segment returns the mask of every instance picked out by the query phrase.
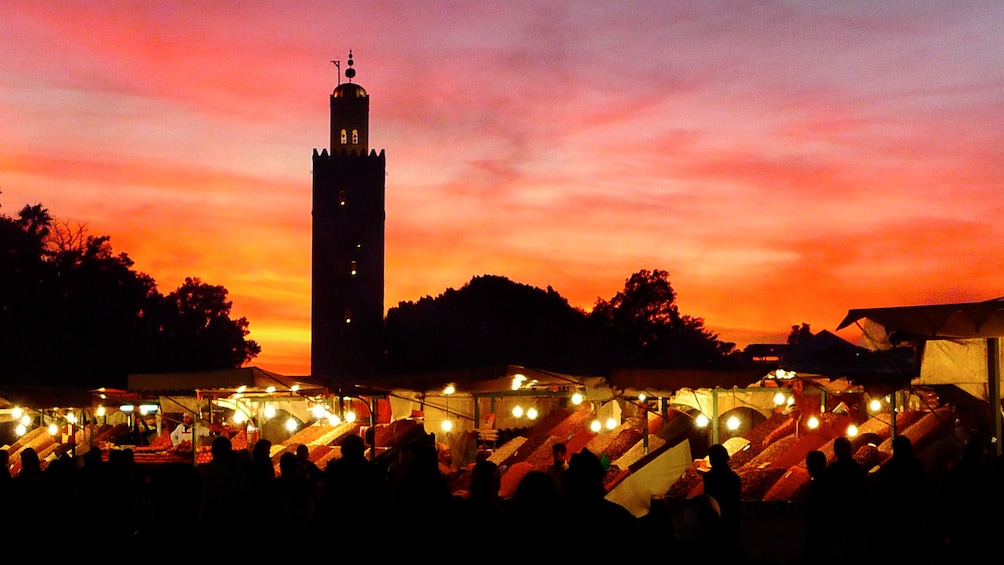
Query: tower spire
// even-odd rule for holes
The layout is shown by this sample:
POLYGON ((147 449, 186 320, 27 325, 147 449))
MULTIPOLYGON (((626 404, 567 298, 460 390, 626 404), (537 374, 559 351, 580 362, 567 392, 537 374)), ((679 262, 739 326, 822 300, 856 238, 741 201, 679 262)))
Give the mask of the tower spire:
POLYGON ((354 65, 353 58, 352 50, 350 49, 348 57, 348 69, 346 69, 345 74, 350 84, 357 73, 356 72, 352 65, 354 65))

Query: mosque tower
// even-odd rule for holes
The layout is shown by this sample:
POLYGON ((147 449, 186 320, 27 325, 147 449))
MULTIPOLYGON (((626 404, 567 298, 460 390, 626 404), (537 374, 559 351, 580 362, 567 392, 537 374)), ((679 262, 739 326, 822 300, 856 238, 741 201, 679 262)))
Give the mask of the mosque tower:
POLYGON ((341 83, 341 70, 339 66, 339 83, 330 96, 330 147, 313 151, 312 228, 311 374, 336 389, 375 376, 382 353, 384 316, 385 191, 386 164, 384 151, 369 150, 369 98, 365 88, 353 82, 356 74, 351 50, 345 72, 346 83, 341 83))

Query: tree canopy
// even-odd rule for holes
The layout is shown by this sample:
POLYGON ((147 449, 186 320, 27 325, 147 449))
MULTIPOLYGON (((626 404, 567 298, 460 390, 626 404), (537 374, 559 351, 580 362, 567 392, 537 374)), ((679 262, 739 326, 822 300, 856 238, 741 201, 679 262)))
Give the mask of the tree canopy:
POLYGON ((133 261, 124 253, 114 253, 108 236, 89 236, 81 225, 75 230, 53 219, 48 210, 38 204, 22 208, 16 218, 0 214, 0 382, 24 384, 64 384, 123 387, 129 373, 232 368, 240 366, 261 353, 258 343, 247 339, 249 322, 244 318, 231 319, 226 289, 191 278, 166 296, 161 295, 153 278, 135 270, 133 261))
POLYGON ((640 270, 626 280, 625 288, 609 300, 598 300, 590 314, 573 307, 552 288, 541 289, 512 281, 504 277, 486 275, 474 278, 459 290, 449 289, 435 298, 427 296, 415 302, 402 302, 387 312, 387 370, 391 372, 415 372, 466 368, 499 364, 517 364, 577 374, 602 374, 613 368, 722 368, 738 360, 734 344, 720 341, 717 335, 705 330, 703 319, 681 314, 675 302, 676 296, 667 272, 640 270))

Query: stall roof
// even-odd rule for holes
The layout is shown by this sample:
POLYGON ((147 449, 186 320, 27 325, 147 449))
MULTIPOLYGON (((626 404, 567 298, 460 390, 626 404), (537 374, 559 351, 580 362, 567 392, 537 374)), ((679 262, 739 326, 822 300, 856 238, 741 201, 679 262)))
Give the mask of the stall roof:
POLYGON ((128 376, 128 390, 133 392, 154 393, 180 393, 200 391, 234 392, 243 387, 249 392, 263 392, 270 387, 275 387, 279 391, 291 391, 295 385, 301 393, 311 390, 321 390, 322 386, 301 377, 288 377, 253 366, 240 368, 208 371, 162 373, 132 374, 128 376))
POLYGON ((1004 297, 980 302, 860 309, 851 309, 837 329, 840 330, 864 319, 869 320, 883 327, 892 340, 904 341, 934 339, 963 339, 997 337, 1004 336, 1004 297))
MULTIPOLYGON (((62 387, 38 387, 16 386, 0 387, 0 398, 13 406, 31 407, 36 409, 57 407, 68 408, 88 407, 92 405, 92 393, 84 388, 62 387)), ((0 408, 4 403, 0 402, 0 408)))
POLYGON ((624 391, 636 391, 669 396, 682 389, 715 388, 745 388, 763 379, 766 372, 764 368, 726 371, 722 370, 687 369, 618 369, 613 371, 608 379, 611 386, 624 391))
POLYGON ((453 384, 458 393, 478 394, 509 390, 514 376, 520 374, 526 377, 526 382, 538 387, 577 386, 589 386, 590 379, 516 365, 494 365, 492 366, 461 370, 443 371, 369 379, 356 385, 356 389, 361 394, 378 391, 405 390, 417 392, 429 392, 442 390, 447 384, 453 384))

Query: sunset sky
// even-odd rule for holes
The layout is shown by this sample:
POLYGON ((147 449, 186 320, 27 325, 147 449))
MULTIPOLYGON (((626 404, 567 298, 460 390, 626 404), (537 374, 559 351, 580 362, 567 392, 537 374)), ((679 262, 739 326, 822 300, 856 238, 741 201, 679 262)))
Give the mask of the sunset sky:
MULTIPOLYGON (((167 294, 191 275, 228 288, 234 317, 246 316, 263 353, 250 364, 292 376, 310 374, 311 153, 329 144, 329 97, 351 48, 359 83, 370 93, 370 146, 387 155, 386 308, 462 286, 475 276, 489 274, 556 291, 584 311, 619 291, 630 274, 642 269, 668 270, 682 313, 703 318, 708 328, 736 344, 783 341, 794 323, 834 331, 849 309, 983 300, 1004 296, 1004 3, 995 1, 788 2, 404 1, 45 2, 13 0, 0 6, 0 212, 13 216, 26 204, 40 203, 61 220, 85 223, 91 235, 105 235, 167 294)), ((839 334, 856 342, 855 329, 839 334)))

